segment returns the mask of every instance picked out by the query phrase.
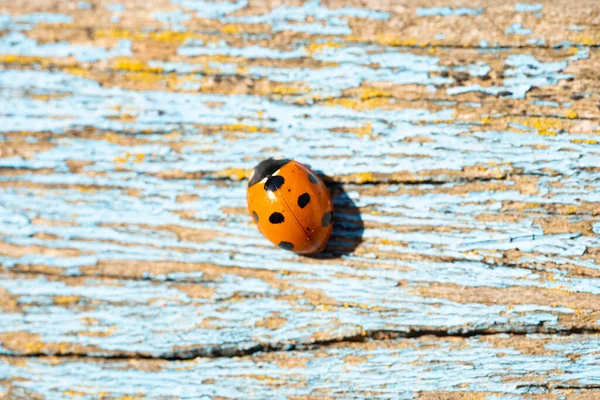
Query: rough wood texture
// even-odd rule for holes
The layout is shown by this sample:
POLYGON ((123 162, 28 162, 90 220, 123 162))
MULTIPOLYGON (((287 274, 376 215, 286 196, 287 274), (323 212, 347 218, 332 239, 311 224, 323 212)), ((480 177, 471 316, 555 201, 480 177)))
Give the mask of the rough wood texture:
POLYGON ((147 397, 284 398, 315 397, 436 399, 600 398, 600 196, 599 192, 600 76, 600 4, 596 1, 546 1, 542 4, 488 1, 243 1, 214 3, 197 0, 0 2, 0 365, 0 398, 84 398, 147 397), (296 158, 325 174, 337 208, 334 235, 325 254, 303 258, 272 247, 254 228, 245 208, 246 172, 267 156, 296 158))

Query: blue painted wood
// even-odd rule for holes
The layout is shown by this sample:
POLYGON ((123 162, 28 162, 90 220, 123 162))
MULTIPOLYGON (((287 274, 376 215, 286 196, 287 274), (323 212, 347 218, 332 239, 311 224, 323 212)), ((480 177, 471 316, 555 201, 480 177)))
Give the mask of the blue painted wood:
POLYGON ((391 398, 411 399, 428 396, 432 398, 458 398, 470 396, 489 399, 508 398, 592 398, 598 395, 599 367, 597 360, 599 345, 597 336, 550 337, 542 335, 512 339, 507 334, 483 338, 457 339, 429 338, 337 346, 306 352, 293 351, 236 358, 202 359, 175 362, 134 360, 107 361, 66 359, 57 361, 53 359, 0 359, 0 375, 14 379, 11 394, 27 396, 93 398, 100 392, 107 396, 203 398, 269 398, 284 399, 296 396, 361 397, 384 399, 391 398), (538 354, 530 349, 540 349, 538 354))
POLYGON ((598 262, 598 103, 598 4, 566 9, 558 0, 538 4, 496 4, 492 2, 393 4, 307 1, 299 5, 174 0, 160 4, 98 1, 86 2, 0 2, 0 354, 0 389, 15 395, 94 397, 104 388, 113 396, 160 396, 175 378, 190 396, 266 397, 348 393, 365 397, 400 395, 413 399, 418 392, 471 391, 493 398, 576 388, 594 389, 600 282, 598 262), (245 208, 245 176, 258 161, 268 156, 297 158, 328 175, 337 211, 336 227, 327 254, 318 258, 301 257, 272 247, 254 228, 245 208), (158 370, 135 369, 126 379, 113 359, 121 356, 158 370), (307 358, 311 361, 288 370, 268 357, 286 359, 307 358), (458 337, 442 341, 393 338, 433 333, 458 337), (198 356, 219 357, 182 363, 142 360, 146 358, 185 359, 198 356), (213 369, 232 371, 248 368, 248 378, 212 374, 213 369), (394 346, 431 347, 428 353, 394 352, 394 346), (503 346, 489 346, 487 340, 499 332, 507 335, 503 346), (365 374, 372 376, 372 388, 352 383, 365 374), (352 355, 360 358, 360 369, 341 362, 352 355), (456 377, 448 389, 441 382, 448 370, 456 377), (239 360, 228 356, 259 352, 267 354, 239 360), (62 356, 56 364, 39 357, 46 355, 62 356), (539 346, 544 348, 530 354, 524 344, 539 346), (525 372, 543 365, 535 379, 525 372), (302 347, 315 344, 325 347, 311 352, 302 347), (471 368, 473 352, 481 363, 471 368), (348 341, 369 340, 358 347, 348 341), (546 334, 523 339, 525 333, 546 334), (449 359, 434 358, 441 350, 449 359))

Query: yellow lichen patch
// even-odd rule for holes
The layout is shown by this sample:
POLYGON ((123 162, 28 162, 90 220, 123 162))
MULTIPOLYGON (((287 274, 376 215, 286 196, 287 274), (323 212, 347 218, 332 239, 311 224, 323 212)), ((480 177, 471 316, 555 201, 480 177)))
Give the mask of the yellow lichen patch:
MULTIPOLYGON (((220 54, 214 54, 216 55, 204 56, 208 62, 219 63, 235 63, 237 57, 220 54)), ((210 73, 217 74, 221 72, 217 69, 211 69, 208 63, 204 63, 203 67, 206 73, 210 73)), ((244 64, 248 64, 248 61, 244 59, 244 64)))
POLYGON ((217 176, 222 177, 226 177, 231 179, 237 181, 241 180, 250 176, 250 171, 238 168, 232 168, 224 170, 223 170, 216 173, 217 176))
POLYGON ((83 317, 82 319, 81 317, 82 322, 88 325, 95 325, 99 324, 100 321, 98 319, 94 318, 87 317, 83 317))
POLYGON ((482 124, 489 124, 490 122, 490 117, 488 116, 484 116, 482 119, 482 124))
POLYGON ((250 132, 252 133, 261 131, 268 131, 265 129, 257 126, 242 124, 228 124, 224 125, 220 125, 216 128, 221 131, 242 132, 250 132))
POLYGON ((526 126, 535 130, 536 130, 539 135, 548 136, 555 136, 559 130, 563 127, 563 123, 562 119, 558 118, 546 117, 526 117, 528 118, 523 118, 512 121, 526 126))
POLYGON ((305 94, 307 90, 299 86, 288 86, 280 84, 271 84, 267 89, 262 91, 262 95, 267 95, 271 94, 283 96, 290 95, 296 95, 305 94))
POLYGON ((233 24, 227 24, 221 27, 221 32, 227 34, 234 34, 239 32, 239 30, 237 26, 233 24))
POLYGON ((92 77, 90 72, 82 68, 78 67, 70 67, 65 69, 62 71, 68 74, 69 74, 86 78, 90 78, 92 77))
POLYGON ((357 134, 359 138, 360 137, 364 137, 367 136, 373 138, 372 126, 371 122, 367 122, 366 124, 361 127, 357 128, 349 128, 348 130, 357 134))
POLYGON ((121 136, 111 132, 108 132, 104 137, 105 140, 111 143, 120 143, 121 141, 121 136))
POLYGON ((421 45, 419 46, 424 47, 428 44, 424 43, 419 44, 416 38, 411 37, 404 39, 397 36, 389 36, 385 35, 383 36, 378 36, 376 39, 377 42, 390 46, 410 46, 421 45))
POLYGON ((342 45, 338 43, 330 42, 326 43, 311 43, 308 48, 308 52, 311 56, 322 51, 323 49, 328 48, 338 48, 342 47, 342 45))
POLYGON ((391 97, 391 94, 378 89, 370 88, 365 88, 362 93, 361 96, 361 100, 366 100, 374 98, 380 98, 391 97))
POLYGON ((149 32, 144 32, 133 30, 112 28, 110 29, 100 29, 95 32, 95 36, 98 38, 123 39, 138 40, 150 39, 156 41, 167 42, 182 43, 191 38, 199 38, 202 36, 189 32, 178 32, 166 30, 167 31, 149 32))
POLYGON ((165 42, 171 42, 182 43, 189 39, 195 38, 199 38, 200 36, 190 32, 181 32, 169 31, 165 31, 153 32, 149 34, 149 38, 156 41, 165 42))
POLYGON ((364 183, 374 182, 375 180, 371 172, 365 172, 361 173, 358 173, 350 175, 349 177, 353 182, 361 184, 364 183))
POLYGON ((124 71, 135 72, 141 72, 160 73, 164 72, 164 69, 159 67, 151 67, 141 61, 129 58, 119 58, 114 60, 112 64, 113 68, 124 71))
POLYGON ((528 146, 534 149, 546 149, 550 148, 550 146, 543 144, 533 144, 528 146))
POLYGON ((31 56, 11 55, 0 55, 0 63, 11 64, 27 65, 34 64, 48 64, 51 60, 40 57, 31 56))
POLYGON ((375 42, 383 45, 390 46, 414 46, 419 45, 422 47, 426 47, 429 43, 418 43, 417 39, 413 37, 403 38, 398 36, 390 35, 378 35, 373 38, 372 37, 366 38, 355 36, 350 36, 348 39, 349 42, 358 42, 362 43, 367 42, 375 42))
POLYGON ((70 96, 73 95, 70 93, 54 93, 50 94, 28 94, 27 97, 30 98, 39 100, 44 101, 49 101, 53 99, 58 99, 70 96))
POLYGON ((575 110, 571 109, 564 113, 564 117, 568 118, 569 119, 574 119, 578 118, 578 114, 575 110))
POLYGON ((27 352, 30 353, 39 353, 42 349, 44 347, 44 343, 40 341, 36 340, 37 341, 28 342, 24 343, 24 347, 27 352))
POLYGON ((568 206, 566 207, 560 211, 561 214, 566 215, 571 215, 576 214, 578 209, 577 206, 568 206))
POLYGON ((335 106, 337 105, 356 110, 367 109, 371 109, 380 108, 389 104, 388 98, 376 97, 378 98, 373 98, 363 101, 359 99, 347 98, 343 98, 329 99, 324 101, 323 104, 327 106, 335 106))
POLYGON ((78 296, 55 296, 53 300, 54 300, 54 304, 63 306, 70 305, 76 303, 80 301, 80 297, 78 296))
POLYGON ((115 333, 118 329, 116 325, 111 325, 107 330, 101 331, 79 331, 78 334, 79 336, 96 337, 106 337, 110 336, 115 333))
POLYGON ((78 391, 74 391, 74 390, 69 389, 62 392, 64 395, 72 397, 81 397, 86 395, 86 393, 78 391))
POLYGON ((136 162, 142 162, 146 156, 142 153, 134 154, 128 152, 123 156, 114 157, 113 162, 119 163, 136 162))
POLYGON ((129 113, 125 113, 118 116, 110 116, 106 118, 110 120, 115 120, 123 122, 136 122, 137 118, 135 115, 127 114, 129 113))
POLYGON ((112 28, 110 29, 99 29, 94 32, 96 38, 126 39, 144 39, 148 37, 148 35, 138 31, 123 29, 112 28))
POLYGON ((593 145, 597 145, 598 143, 598 141, 591 139, 571 139, 572 144, 573 143, 584 144, 593 145))
POLYGON ((162 86, 166 85, 168 88, 176 87, 179 82, 179 77, 173 73, 164 75, 145 71, 138 72, 127 72, 124 78, 128 81, 140 84, 151 86, 158 84, 162 86))
POLYGON ((578 44, 586 45, 587 46, 591 46, 600 45, 600 37, 598 37, 594 38, 588 35, 579 35, 572 41, 578 44))

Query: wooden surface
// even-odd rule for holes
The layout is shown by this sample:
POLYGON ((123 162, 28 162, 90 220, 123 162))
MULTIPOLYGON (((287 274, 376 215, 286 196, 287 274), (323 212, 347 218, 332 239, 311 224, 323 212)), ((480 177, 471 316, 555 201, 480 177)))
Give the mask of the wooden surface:
POLYGON ((600 399, 600 121, 600 4, 596 1, 545 1, 541 4, 481 0, 463 1, 236 1, 217 3, 197 0, 51 1, 0 1, 0 398, 239 398, 576 399, 600 399), (246 212, 245 197, 247 171, 266 156, 295 158, 326 174, 335 202, 337 219, 329 249, 320 257, 306 258, 274 248, 257 232, 246 212))

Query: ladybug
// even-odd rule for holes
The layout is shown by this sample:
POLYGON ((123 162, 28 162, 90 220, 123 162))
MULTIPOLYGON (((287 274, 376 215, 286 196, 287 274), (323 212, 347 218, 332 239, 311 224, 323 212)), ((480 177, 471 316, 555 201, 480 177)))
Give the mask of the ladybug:
POLYGON ((300 254, 312 254, 320 252, 324 249, 332 231, 333 223, 333 205, 327 188, 321 179, 308 167, 298 162, 287 159, 277 160, 270 158, 263 161, 256 166, 248 183, 247 200, 249 213, 263 235, 280 248, 300 254))

